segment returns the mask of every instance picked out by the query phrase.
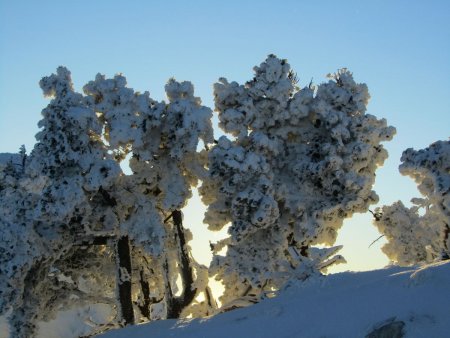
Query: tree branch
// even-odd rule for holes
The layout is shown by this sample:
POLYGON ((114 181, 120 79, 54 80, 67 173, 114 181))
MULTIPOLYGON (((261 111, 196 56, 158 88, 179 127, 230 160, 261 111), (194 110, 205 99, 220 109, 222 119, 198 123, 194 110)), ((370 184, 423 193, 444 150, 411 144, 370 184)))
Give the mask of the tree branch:
POLYGON ((134 314, 132 302, 131 277, 132 272, 131 269, 131 258, 130 253, 129 240, 128 236, 122 236, 117 242, 116 252, 117 254, 118 271, 117 282, 119 300, 120 306, 120 310, 124 326, 125 325, 134 324, 134 314))

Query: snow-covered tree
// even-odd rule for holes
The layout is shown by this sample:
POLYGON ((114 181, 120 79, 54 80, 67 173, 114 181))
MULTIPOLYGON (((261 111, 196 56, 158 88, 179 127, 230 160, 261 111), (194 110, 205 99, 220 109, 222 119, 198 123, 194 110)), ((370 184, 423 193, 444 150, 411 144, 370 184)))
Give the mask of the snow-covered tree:
POLYGON ((440 259, 450 259, 450 141, 437 141, 426 148, 418 151, 411 148, 404 151, 401 158, 402 163, 399 168, 401 174, 409 176, 414 179, 423 198, 415 198, 411 200, 413 206, 409 208, 405 207, 401 200, 389 206, 384 206, 376 210, 376 219, 374 223, 380 232, 385 235, 388 242, 382 247, 382 251, 393 261, 400 265, 412 265, 423 262, 430 262, 440 259))
POLYGON ((85 248, 85 244, 92 243, 97 236, 114 234, 115 214, 104 198, 120 172, 119 166, 107 153, 100 139, 101 127, 93 110, 89 108, 82 95, 74 92, 69 71, 61 66, 56 74, 43 78, 40 83, 45 95, 52 98, 51 103, 42 111, 43 119, 38 123, 42 130, 35 136, 38 142, 28 158, 24 158, 20 172, 14 179, 6 177, 8 184, 2 187, 1 196, 2 247, 9 263, 2 266, 5 271, 7 288, 1 289, 12 296, 1 310, 12 307, 11 324, 13 337, 32 337, 37 321, 50 319, 55 310, 78 302, 98 300, 111 289, 111 274, 107 270, 112 266, 104 262, 111 261, 109 253, 102 248, 85 248), (79 284, 88 285, 92 279, 102 283, 95 288, 82 288, 79 284), (80 261, 80 252, 84 252, 83 257, 80 261), (101 290, 101 294, 94 293, 101 290))
POLYGON ((43 78, 40 84, 45 94, 53 99, 42 112, 41 130, 36 137, 38 142, 29 157, 23 152, 13 156, 14 162, 2 161, 0 178, 1 266, 2 271, 0 313, 12 310, 10 321, 14 337, 33 337, 37 321, 51 319, 57 310, 87 303, 105 303, 117 309, 115 324, 127 324, 143 320, 182 316, 200 292, 209 293, 205 276, 207 269, 194 261, 189 249, 190 232, 183 227, 181 209, 191 195, 191 188, 204 173, 205 155, 196 151, 200 139, 206 145, 212 142, 211 111, 194 96, 192 83, 170 80, 166 87, 169 103, 152 101, 148 93, 140 94, 127 87, 125 77, 118 75, 112 80, 100 75, 84 87, 86 96, 74 91, 69 70, 60 66, 56 74, 43 78), (132 157, 130 161, 131 174, 124 175, 119 165, 129 153, 132 157), (182 291, 177 293, 177 278, 182 280, 182 291))
POLYGON ((226 286, 221 301, 227 303, 237 298, 250 298, 251 302, 267 293, 279 289, 290 277, 305 279, 335 263, 343 262, 343 257, 334 255, 340 247, 318 249, 315 245, 333 245, 343 221, 354 213, 367 211, 369 205, 378 202, 377 194, 371 190, 375 177, 375 171, 386 159, 387 153, 380 142, 392 139, 396 129, 386 126, 386 121, 365 113, 369 97, 366 84, 357 84, 349 71, 343 69, 329 76, 330 80, 316 88, 311 86, 300 89, 296 86, 296 76, 286 61, 271 55, 255 70, 254 78, 243 85, 222 78, 214 85, 215 107, 219 114, 219 126, 234 137, 222 136, 209 154, 209 175, 200 190, 204 202, 208 207, 205 220, 211 230, 220 230, 230 221, 229 237, 211 247, 215 253, 209 272, 226 286), (227 246, 226 255, 220 252, 227 246))
POLYGON ((109 79, 100 74, 84 86, 84 94, 74 91, 69 70, 62 67, 39 84, 51 101, 43 111, 36 145, 28 157, 24 149, 18 154, 0 157, 0 315, 11 311, 10 321, 14 337, 33 337, 37 321, 49 320, 58 310, 91 303, 105 303, 115 310, 111 325, 121 325, 157 319, 211 314, 216 305, 207 284, 209 277, 214 276, 225 284, 224 304, 237 299, 251 302, 279 289, 291 278, 304 280, 343 260, 333 245, 343 220, 356 212, 365 212, 378 198, 372 188, 376 169, 388 156, 380 142, 389 140, 396 131, 383 120, 365 113, 369 97, 367 87, 354 81, 351 73, 344 69, 332 75, 327 83, 298 89, 296 76, 286 61, 272 55, 255 70, 255 78, 243 85, 221 79, 214 86, 215 105, 221 129, 230 134, 214 142, 211 109, 202 105, 191 83, 169 80, 166 86, 167 102, 153 100, 148 92, 140 93, 128 87, 124 75, 109 79), (199 180, 203 182, 199 192, 208 208, 205 219, 211 230, 219 230, 230 222, 229 238, 211 245, 215 256, 209 268, 198 264, 191 255, 189 244, 192 234, 183 225, 182 210, 199 180), (199 300, 200 293, 204 293, 204 301, 199 300))
POLYGON ((96 80, 87 84, 84 88, 105 127, 105 137, 111 150, 116 153, 116 157, 121 160, 128 154, 132 155, 129 166, 133 174, 121 176, 115 195, 122 219, 120 223, 120 233, 124 236, 128 236, 138 257, 133 257, 136 266, 145 267, 134 273, 141 289, 137 302, 144 317, 150 318, 150 306, 152 302, 163 302, 165 306, 165 314, 154 314, 158 316, 173 318, 180 316, 182 311, 191 303, 199 292, 207 292, 207 284, 199 285, 201 272, 207 268, 202 267, 193 260, 187 243, 191 237, 190 232, 183 227, 181 210, 191 196, 191 187, 196 185, 198 178, 204 176, 204 155, 196 151, 200 140, 206 145, 213 142, 213 133, 211 123, 212 112, 209 108, 202 106, 199 98, 195 97, 193 85, 189 82, 180 83, 171 78, 165 87, 169 103, 157 102, 151 99, 148 92, 140 94, 127 87, 125 77, 118 75, 112 80, 98 74, 96 80), (153 297, 148 294, 146 281, 150 279, 154 286, 153 297), (182 294, 176 297, 178 276, 182 282, 182 294))

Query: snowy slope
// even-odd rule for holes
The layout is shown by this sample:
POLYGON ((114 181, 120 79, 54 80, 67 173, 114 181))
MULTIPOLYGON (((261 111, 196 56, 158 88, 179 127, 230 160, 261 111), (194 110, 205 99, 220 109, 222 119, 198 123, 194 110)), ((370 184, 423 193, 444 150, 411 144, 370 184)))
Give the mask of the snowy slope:
POLYGON ((390 321, 404 321, 405 337, 441 338, 450 337, 450 261, 426 266, 422 268, 412 269, 393 267, 367 272, 348 272, 332 275, 300 284, 290 286, 277 297, 253 306, 224 313, 208 319, 198 319, 186 321, 165 320, 108 332, 97 337, 106 338, 167 338, 171 337, 186 338, 242 338, 246 337, 271 338, 317 337, 338 338, 364 337, 375 329, 390 321))

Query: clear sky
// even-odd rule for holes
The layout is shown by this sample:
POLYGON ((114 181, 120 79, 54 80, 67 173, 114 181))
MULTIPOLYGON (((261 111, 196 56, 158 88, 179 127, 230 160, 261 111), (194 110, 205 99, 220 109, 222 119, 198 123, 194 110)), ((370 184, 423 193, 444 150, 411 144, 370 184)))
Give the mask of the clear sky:
MULTIPOLYGON (((447 139, 450 135, 450 1, 290 1, 232 1, 132 1, 95 0, 83 1, 47 1, 0 0, 0 152, 16 152, 22 144, 32 149, 41 111, 48 102, 42 95, 38 82, 41 77, 51 74, 61 64, 71 69, 75 86, 78 90, 99 72, 111 77, 116 73, 122 73, 127 77, 129 85, 139 91, 149 90, 153 99, 164 100, 164 85, 170 77, 192 81, 203 103, 213 108, 212 85, 220 76, 242 83, 252 78, 252 67, 260 63, 271 53, 287 59, 298 75, 302 87, 312 80, 316 83, 324 82, 326 74, 345 66, 352 71, 357 81, 367 83, 372 97, 367 113, 386 118, 399 132, 392 142, 385 144, 390 156, 384 167, 378 171, 375 188, 383 205, 399 199, 406 201, 419 194, 412 180, 401 176, 397 169, 402 151, 409 147, 420 149, 439 139, 447 139)), ((382 266, 388 262, 380 252, 381 241, 369 249, 369 244, 379 236, 371 223, 371 215, 359 215, 346 223, 338 239, 345 246, 343 253, 349 264, 336 270, 365 270, 382 266)), ((193 201, 185 218, 185 223, 190 226, 199 240, 194 242, 194 254, 206 262, 209 234, 201 222, 203 210, 200 203, 193 201)))

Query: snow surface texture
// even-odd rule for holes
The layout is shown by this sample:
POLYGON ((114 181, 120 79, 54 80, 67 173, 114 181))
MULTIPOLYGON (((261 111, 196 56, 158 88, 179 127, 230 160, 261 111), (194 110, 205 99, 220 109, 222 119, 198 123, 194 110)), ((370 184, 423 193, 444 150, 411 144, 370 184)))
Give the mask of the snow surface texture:
POLYGON ((403 329, 406 338, 448 337, 450 330, 450 316, 449 312, 450 296, 450 262, 441 262, 414 269, 391 267, 380 270, 353 273, 347 272, 309 280, 305 283, 294 283, 281 292, 278 297, 266 300, 253 306, 217 315, 211 318, 180 321, 168 320, 108 332, 97 337, 106 338, 121 338, 125 337, 142 338, 227 338, 231 337, 240 338, 256 337, 261 338, 359 338, 364 337, 375 329, 392 321, 402 321, 405 325, 403 329))
POLYGON ((393 261, 401 265, 410 265, 422 262, 431 262, 437 259, 450 258, 450 141, 437 141, 425 149, 417 151, 410 148, 404 151, 401 159, 402 163, 399 167, 401 174, 409 176, 414 179, 423 198, 412 198, 413 207, 407 209, 400 200, 390 206, 384 206, 376 210, 376 219, 374 223, 382 234, 386 236, 388 243, 382 247, 382 251, 393 261), (418 214, 420 209, 425 210, 423 215, 418 214))
POLYGON ((237 298, 253 295, 257 298, 281 287, 289 278, 303 279, 325 270, 329 265, 345 261, 343 257, 334 254, 341 248, 335 247, 320 249, 312 247, 319 244, 332 246, 345 218, 349 218, 356 212, 366 212, 369 206, 379 200, 372 188, 376 170, 388 156, 381 142, 391 140, 396 129, 388 126, 386 120, 364 113, 370 97, 366 85, 356 83, 351 73, 345 69, 329 75, 329 81, 316 87, 310 86, 299 89, 296 85, 296 77, 286 60, 270 55, 261 65, 254 67, 254 78, 243 85, 222 78, 214 85, 215 107, 219 114, 219 126, 234 138, 223 136, 209 153, 209 174, 199 191, 208 208, 204 219, 211 230, 220 230, 230 221, 229 237, 213 246, 214 256, 209 274, 225 284, 225 293, 220 299, 225 304, 237 298), (225 256, 219 253, 225 245, 229 248, 225 256))

